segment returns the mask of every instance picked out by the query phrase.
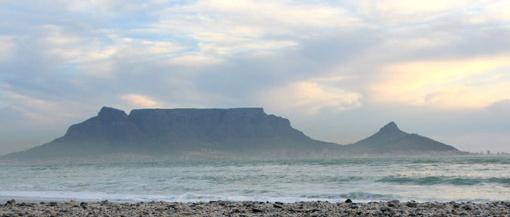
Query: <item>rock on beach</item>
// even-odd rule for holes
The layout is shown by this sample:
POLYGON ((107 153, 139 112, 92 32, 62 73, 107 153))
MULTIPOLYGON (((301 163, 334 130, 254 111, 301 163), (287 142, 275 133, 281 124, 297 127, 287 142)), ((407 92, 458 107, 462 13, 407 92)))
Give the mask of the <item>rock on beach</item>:
POLYGON ((321 201, 288 203, 276 202, 255 202, 245 201, 241 202, 229 201, 216 201, 191 203, 169 202, 116 203, 107 201, 95 202, 44 202, 34 203, 24 202, 20 203, 10 199, 4 203, 0 204, 0 217, 21 216, 510 216, 510 202, 498 201, 483 203, 461 202, 431 202, 419 203, 414 201, 402 202, 396 200, 364 203, 355 203, 355 201, 347 201, 339 203, 325 202, 321 201))

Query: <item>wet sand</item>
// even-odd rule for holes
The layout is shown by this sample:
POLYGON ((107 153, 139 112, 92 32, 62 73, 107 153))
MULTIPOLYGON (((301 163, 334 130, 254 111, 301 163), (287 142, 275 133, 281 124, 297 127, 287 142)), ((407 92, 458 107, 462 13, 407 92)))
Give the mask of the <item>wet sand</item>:
POLYGON ((167 202, 114 203, 106 201, 89 203, 72 201, 64 202, 18 202, 11 200, 0 205, 0 216, 119 216, 510 216, 510 201, 489 202, 485 203, 459 202, 428 202, 424 203, 391 201, 384 202, 355 203, 348 201, 340 203, 322 202, 301 202, 291 203, 269 202, 240 202, 220 201, 189 203, 167 202))

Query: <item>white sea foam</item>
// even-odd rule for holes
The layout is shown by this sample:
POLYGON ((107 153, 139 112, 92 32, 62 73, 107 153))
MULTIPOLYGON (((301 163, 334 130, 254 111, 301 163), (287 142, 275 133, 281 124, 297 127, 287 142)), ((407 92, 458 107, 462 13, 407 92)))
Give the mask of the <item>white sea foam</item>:
MULTIPOLYGON (((284 202, 289 203, 303 201, 324 201, 337 202, 345 200, 346 198, 340 196, 335 198, 329 197, 320 197, 316 196, 308 197, 281 197, 259 196, 227 195, 201 195, 193 193, 187 193, 179 195, 148 195, 126 194, 112 194, 100 192, 70 192, 48 191, 41 192, 33 191, 0 191, 0 201, 4 201, 10 199, 15 199, 21 201, 66 201, 70 200, 81 201, 98 201, 107 200, 113 202, 143 202, 154 201, 177 202, 202 202, 223 200, 228 201, 257 201, 284 202)), ((359 198, 358 201, 360 202, 369 200, 359 198)))

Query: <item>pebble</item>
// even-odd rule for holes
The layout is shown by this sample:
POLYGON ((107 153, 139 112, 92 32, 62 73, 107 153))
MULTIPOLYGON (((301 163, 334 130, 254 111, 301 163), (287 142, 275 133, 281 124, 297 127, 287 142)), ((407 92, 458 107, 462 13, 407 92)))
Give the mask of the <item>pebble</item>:
POLYGON ((391 207, 398 207, 400 205, 400 201, 398 200, 390 200, 392 201, 388 201, 388 206, 391 207))
POLYGON ((510 216, 510 202, 466 203, 460 203, 450 202, 446 203, 436 202, 419 203, 414 201, 403 202, 397 201, 359 203, 333 203, 321 201, 288 203, 276 202, 263 203, 246 201, 242 202, 228 201, 184 203, 174 202, 124 203, 117 203, 105 201, 97 202, 69 202, 59 203, 55 202, 39 203, 18 203, 10 199, 5 206, 0 206, 0 217, 7 216, 130 216, 245 216, 351 216, 467 216, 510 216))
POLYGON ((274 208, 278 208, 279 209, 283 208, 280 204, 276 204, 276 202, 273 206, 274 208))
POLYGON ((413 207, 411 208, 417 207, 417 203, 414 201, 410 201, 406 203, 407 208, 408 207, 413 207))

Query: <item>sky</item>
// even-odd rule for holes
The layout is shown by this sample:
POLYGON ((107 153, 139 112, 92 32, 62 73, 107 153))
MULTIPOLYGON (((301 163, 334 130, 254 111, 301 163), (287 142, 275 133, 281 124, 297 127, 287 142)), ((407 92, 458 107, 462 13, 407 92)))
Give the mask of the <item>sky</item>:
POLYGON ((198 108, 263 107, 266 112, 289 118, 293 126, 313 138, 345 144, 352 143, 374 133, 389 121, 395 121, 402 130, 427 136, 452 145, 464 151, 510 151, 510 0, 435 0, 419 1, 397 0, 362 0, 342 1, 320 0, 241 0, 231 1, 209 0, 143 0, 136 1, 114 0, 73 0, 18 1, 0 0, 0 154, 22 150, 48 142, 64 134, 68 126, 94 116, 102 106, 111 106, 129 111, 138 108, 198 108))

